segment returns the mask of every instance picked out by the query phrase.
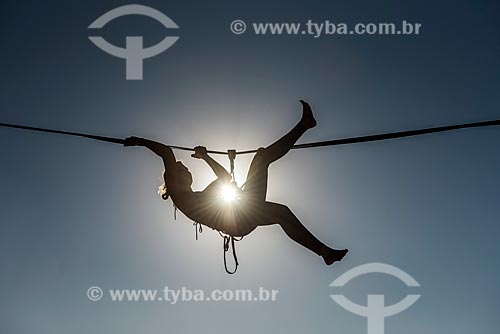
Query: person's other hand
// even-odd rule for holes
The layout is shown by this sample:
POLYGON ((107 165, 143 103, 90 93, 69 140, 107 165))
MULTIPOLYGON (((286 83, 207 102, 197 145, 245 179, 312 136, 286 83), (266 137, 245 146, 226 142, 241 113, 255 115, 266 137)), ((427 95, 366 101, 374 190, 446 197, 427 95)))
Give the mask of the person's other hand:
POLYGON ((133 136, 126 138, 124 142, 124 146, 126 147, 133 146, 137 146, 141 145, 142 138, 137 137, 133 136))
POLYGON ((195 151, 191 156, 191 157, 199 159, 203 159, 204 157, 208 156, 207 150, 206 147, 202 146, 198 146, 194 148, 194 152, 195 151))

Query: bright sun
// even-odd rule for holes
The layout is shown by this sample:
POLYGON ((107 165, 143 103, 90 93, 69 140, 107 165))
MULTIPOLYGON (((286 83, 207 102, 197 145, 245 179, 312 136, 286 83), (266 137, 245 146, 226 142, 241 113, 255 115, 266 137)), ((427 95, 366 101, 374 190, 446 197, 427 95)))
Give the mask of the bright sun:
POLYGON ((235 186, 230 184, 227 184, 223 186, 221 190, 221 196, 225 203, 226 202, 232 202, 236 199, 237 195, 236 188, 235 186))

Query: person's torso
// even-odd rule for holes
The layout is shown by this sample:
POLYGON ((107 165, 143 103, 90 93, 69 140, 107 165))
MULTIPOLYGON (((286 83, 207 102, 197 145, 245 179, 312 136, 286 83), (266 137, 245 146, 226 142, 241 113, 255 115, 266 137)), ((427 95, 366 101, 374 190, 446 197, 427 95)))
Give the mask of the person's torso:
POLYGON ((249 212, 245 212, 245 205, 244 200, 236 200, 229 203, 220 198, 220 194, 215 191, 205 191, 201 192, 185 191, 172 191, 171 197, 176 207, 185 215, 190 219, 196 222, 225 233, 232 234, 241 234, 240 232, 248 229, 247 222, 250 219, 249 212))

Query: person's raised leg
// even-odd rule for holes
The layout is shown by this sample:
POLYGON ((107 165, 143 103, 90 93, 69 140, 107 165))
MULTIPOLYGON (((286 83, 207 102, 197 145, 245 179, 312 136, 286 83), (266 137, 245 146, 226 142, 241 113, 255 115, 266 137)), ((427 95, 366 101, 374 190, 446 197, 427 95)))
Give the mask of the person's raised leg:
POLYGON ((310 105, 306 102, 300 99, 300 103, 302 104, 303 111, 301 120, 285 135, 275 142, 269 146, 265 148, 263 153, 266 157, 267 162, 271 163, 279 159, 289 152, 292 147, 298 140, 307 130, 315 127, 317 123, 313 115, 310 105))
POLYGON ((303 107, 303 112, 301 120, 295 125, 295 127, 284 136, 274 143, 267 147, 259 149, 251 163, 247 176, 245 187, 245 191, 248 196, 258 201, 265 201, 267 192, 268 172, 269 164, 284 156, 292 147, 296 142, 307 130, 316 126, 316 120, 315 120, 310 106, 307 102, 300 100, 303 107))
MULTIPOLYGON (((330 265, 337 261, 340 261, 346 255, 348 251, 347 249, 339 250, 330 248, 317 239, 300 221, 287 206, 281 204, 269 202, 265 202, 261 212, 261 214, 267 217, 266 221, 270 224, 279 224, 290 238, 301 245, 322 257, 324 261, 327 265, 330 265)), ((266 225, 266 223, 261 223, 260 225, 266 225)))

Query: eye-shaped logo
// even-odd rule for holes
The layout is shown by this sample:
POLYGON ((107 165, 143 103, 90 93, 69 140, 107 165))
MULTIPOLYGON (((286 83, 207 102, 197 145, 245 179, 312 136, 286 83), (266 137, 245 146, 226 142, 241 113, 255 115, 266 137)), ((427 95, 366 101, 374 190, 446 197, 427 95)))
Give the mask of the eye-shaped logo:
MULTIPOLYGON (((180 37, 166 36, 161 42, 153 46, 146 48, 143 47, 143 37, 131 36, 126 36, 126 48, 121 48, 111 44, 103 38, 99 36, 90 36, 89 39, 97 46, 104 51, 112 55, 126 60, 126 80, 142 80, 143 76, 143 59, 149 58, 157 55, 163 52, 173 45, 180 37)), ((139 5, 126 5, 114 9, 104 14, 94 21, 88 28, 102 28, 109 22, 119 17, 127 15, 144 15, 155 19, 167 28, 179 28, 174 21, 159 11, 150 7, 139 5)))
MULTIPOLYGON (((354 303, 342 295, 334 294, 330 296, 334 301, 347 310, 355 314, 362 316, 367 317, 368 326, 368 334, 384 334, 384 318, 400 313, 408 308, 419 299, 420 295, 412 294, 408 295, 400 301, 390 306, 385 305, 384 295, 368 295, 367 300, 367 306, 359 305, 354 303)), ((341 287, 354 278, 358 276, 370 273, 381 273, 390 275, 399 279, 409 287, 420 287, 419 283, 407 273, 400 269, 391 265, 380 263, 369 263, 354 268, 339 276, 335 281, 330 284, 331 287, 341 287)))

